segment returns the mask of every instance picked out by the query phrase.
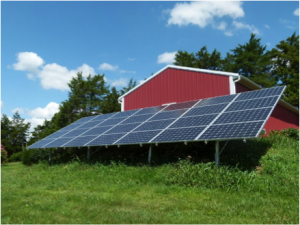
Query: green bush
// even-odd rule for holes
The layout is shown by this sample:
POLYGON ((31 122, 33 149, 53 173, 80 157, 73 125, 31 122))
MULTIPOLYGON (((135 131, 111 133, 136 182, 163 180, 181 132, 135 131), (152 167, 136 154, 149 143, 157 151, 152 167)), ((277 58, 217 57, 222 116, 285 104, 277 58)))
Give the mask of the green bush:
POLYGON ((25 150, 24 152, 23 150, 22 158, 22 162, 24 165, 31 166, 32 164, 30 157, 31 153, 30 154, 30 150, 25 150))
POLYGON ((9 161, 11 162, 15 162, 23 160, 22 159, 23 151, 15 153, 14 153, 9 157, 9 161))
POLYGON ((0 164, 5 163, 7 160, 7 151, 4 150, 0 150, 0 164))

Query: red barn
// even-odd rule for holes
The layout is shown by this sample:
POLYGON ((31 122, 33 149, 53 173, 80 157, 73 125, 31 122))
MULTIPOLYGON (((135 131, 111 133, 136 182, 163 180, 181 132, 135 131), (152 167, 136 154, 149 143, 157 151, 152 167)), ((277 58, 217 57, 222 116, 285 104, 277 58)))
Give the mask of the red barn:
MULTIPOLYGON (((236 73, 208 70, 177 66, 172 65, 168 65, 119 98, 121 105, 122 111, 131 110, 141 108, 157 106, 169 103, 176 103, 219 96, 233 94, 248 91, 261 89, 261 87, 247 78, 236 73)), ((299 129, 299 110, 283 100, 280 100, 271 115, 264 128, 268 134, 272 130, 279 130, 289 128, 295 128, 299 129)))

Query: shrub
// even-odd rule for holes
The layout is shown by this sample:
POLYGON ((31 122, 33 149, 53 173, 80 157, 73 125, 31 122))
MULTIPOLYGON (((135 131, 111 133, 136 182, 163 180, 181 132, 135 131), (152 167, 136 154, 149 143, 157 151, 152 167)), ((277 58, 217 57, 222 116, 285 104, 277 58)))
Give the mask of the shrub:
POLYGON ((7 150, 6 152, 3 148, 3 151, 1 148, 0 153, 0 164, 5 163, 7 160, 7 150))
POLYGON ((30 150, 25 150, 24 152, 23 150, 22 158, 22 162, 24 165, 31 166, 32 164, 30 157, 31 153, 30 155, 30 150))
POLYGON ((20 152, 14 153, 9 157, 9 161, 11 162, 15 162, 23 160, 22 159, 23 152, 22 151, 20 152))

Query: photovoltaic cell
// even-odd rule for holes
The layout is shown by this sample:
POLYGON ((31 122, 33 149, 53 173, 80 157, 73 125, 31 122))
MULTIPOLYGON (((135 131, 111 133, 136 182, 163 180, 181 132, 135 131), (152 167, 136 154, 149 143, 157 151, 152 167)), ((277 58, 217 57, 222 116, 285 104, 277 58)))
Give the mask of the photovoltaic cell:
POLYGON ((252 91, 240 93, 240 94, 236 100, 237 101, 244 100, 248 100, 258 98, 273 96, 280 96, 283 91, 283 87, 274 87, 276 88, 272 88, 264 89, 256 91, 252 91))
POLYGON ((91 128, 99 124, 99 121, 90 121, 92 122, 88 122, 83 124, 76 129, 90 128, 91 128))
POLYGON ((91 116, 89 117, 85 117, 80 119, 75 122, 77 122, 81 123, 90 121, 96 118, 98 116, 91 116))
POLYGON ((148 114, 154 114, 160 111, 161 110, 165 107, 167 106, 159 106, 157 107, 153 107, 141 109, 140 111, 135 114, 135 116, 139 115, 148 114))
POLYGON ((223 96, 211 98, 204 99, 195 105, 195 107, 197 107, 211 105, 219 104, 224 103, 228 103, 232 101, 234 99, 235 95, 226 95, 228 96, 223 96))
POLYGON ((155 114, 146 114, 144 115, 135 115, 131 117, 130 117, 122 122, 121 124, 135 123, 142 122, 143 122, 148 119, 155 114))
POLYGON ((226 104, 220 104, 216 105, 206 106, 194 108, 192 109, 184 115, 184 117, 193 116, 209 114, 219 113, 228 105, 226 104))
POLYGON ((79 136, 81 137, 76 137, 76 138, 70 141, 63 145, 63 147, 72 147, 83 146, 87 143, 93 139, 97 137, 98 136, 79 136))
POLYGON ((177 118, 187 111, 187 109, 182 109, 178 110, 174 110, 165 112, 161 112, 157 114, 148 121, 160 120, 173 118, 177 118))
POLYGON ((97 135, 97 136, 104 133, 105 132, 113 127, 114 126, 103 126, 105 127, 98 126, 100 127, 96 127, 89 130, 85 133, 83 134, 84 136, 91 135, 97 135))
POLYGON ((263 121, 258 122, 240 123, 233 124, 217 125, 213 125, 208 128, 198 139, 199 140, 211 140, 226 139, 247 138, 256 137, 257 134, 259 130, 262 126, 263 125, 263 121))
POLYGON ((111 118, 112 118, 121 112, 116 112, 114 113, 103 114, 96 116, 93 120, 93 121, 104 120, 111 118))
POLYGON ((54 147, 60 147, 69 141, 73 139, 71 138, 59 138, 50 143, 44 146, 45 147, 49 148, 54 147))
POLYGON ((125 135, 124 133, 120 133, 118 134, 112 134, 106 135, 102 135, 98 137, 86 145, 91 146, 108 145, 111 145, 120 138, 125 135))
POLYGON ((157 129, 161 130, 165 128, 172 123, 175 119, 168 119, 164 120, 154 121, 149 121, 143 124, 139 127, 136 129, 134 130, 137 131, 142 131, 155 130, 159 130, 157 129))
POLYGON ((236 101, 231 104, 226 110, 225 112, 233 111, 250 109, 268 107, 273 107, 276 102, 278 98, 279 97, 266 97, 268 98, 254 99, 250 100, 236 101))
POLYGON ((161 142, 167 142, 182 141, 193 140, 204 130, 205 126, 201 127, 183 128, 171 129, 167 129, 164 131, 158 136, 153 140, 151 141, 152 143, 161 142))
POLYGON ((170 126, 170 128, 190 127, 196 126, 200 126, 209 125, 212 121, 218 114, 213 114, 211 115, 198 116, 190 117, 185 117, 181 118, 175 122, 175 123, 170 126))
POLYGON ((88 130, 88 128, 84 128, 86 129, 79 129, 73 130, 67 133, 66 134, 61 136, 62 137, 75 137, 80 135, 88 130))
POLYGON ((69 132, 71 131, 69 130, 65 130, 67 131, 58 131, 44 138, 45 139, 53 139, 58 138, 64 135, 69 132))
POLYGON ((190 108, 198 102, 200 100, 193 100, 195 101, 181 102, 183 103, 172 104, 166 107, 163 111, 176 110, 181 109, 190 108))
POLYGON ((125 111, 114 116, 113 118, 130 117, 128 116, 130 116, 138 111, 140 109, 136 110, 125 111))
POLYGON ((246 122, 251 121, 266 120, 271 110, 271 108, 265 108, 261 109, 247 110, 241 111, 224 113, 212 124, 224 124, 229 123, 246 122))
POLYGON ((115 126, 115 127, 105 133, 106 134, 121 133, 125 133, 129 132, 135 128, 139 125, 141 124, 139 123, 134 123, 132 124, 127 124, 115 126))
POLYGON ((101 123, 100 126, 104 126, 115 125, 119 123, 124 120, 126 119, 124 118, 119 118, 113 119, 114 118, 110 119, 109 119, 101 123))
POLYGON ((155 131, 137 132, 130 133, 121 139, 117 142, 114 144, 129 144, 140 143, 144 143, 148 142, 156 135, 161 131, 159 130, 155 130, 155 131))
POLYGON ((39 141, 30 146, 30 148, 34 149, 39 148, 41 148, 47 144, 55 140, 56 139, 43 139, 39 141))

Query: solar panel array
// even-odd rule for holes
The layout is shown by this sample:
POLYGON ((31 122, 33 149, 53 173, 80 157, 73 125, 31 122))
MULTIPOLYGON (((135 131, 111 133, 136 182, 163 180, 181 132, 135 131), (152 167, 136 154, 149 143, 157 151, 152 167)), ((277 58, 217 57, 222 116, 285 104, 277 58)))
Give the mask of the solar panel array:
POLYGON ((281 96, 286 87, 277 87, 256 91, 246 92, 237 94, 192 101, 155 107, 134 110, 87 117, 81 119, 56 132, 28 147, 29 149, 35 148, 71 147, 88 146, 118 145, 152 143, 187 141, 195 141, 231 139, 240 139, 257 137, 262 129, 281 96))

